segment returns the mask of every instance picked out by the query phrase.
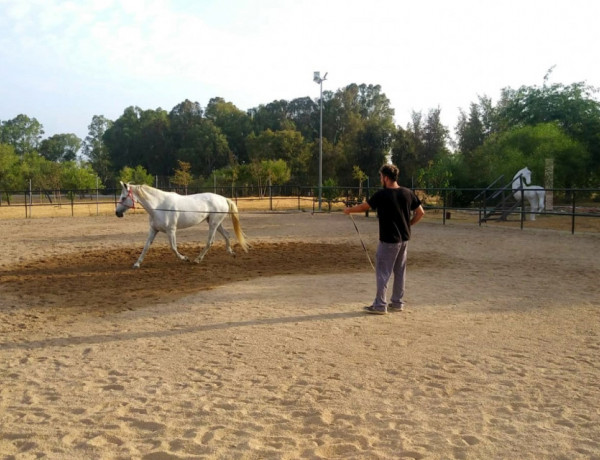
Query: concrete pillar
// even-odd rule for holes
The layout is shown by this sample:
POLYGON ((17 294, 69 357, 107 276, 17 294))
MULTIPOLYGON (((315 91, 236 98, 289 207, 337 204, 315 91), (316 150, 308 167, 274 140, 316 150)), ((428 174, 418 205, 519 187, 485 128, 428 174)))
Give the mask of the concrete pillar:
POLYGON ((546 189, 545 200, 545 211, 553 211, 553 190, 547 190, 554 188, 553 178, 554 178, 554 158, 547 158, 545 161, 545 182, 544 188, 546 189))

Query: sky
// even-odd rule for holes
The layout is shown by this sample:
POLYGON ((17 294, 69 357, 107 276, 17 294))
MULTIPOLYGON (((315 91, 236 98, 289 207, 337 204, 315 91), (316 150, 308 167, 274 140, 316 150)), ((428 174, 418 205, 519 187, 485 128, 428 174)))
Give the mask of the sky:
POLYGON ((600 61, 597 56, 600 43, 600 1, 596 0, 368 0, 17 0, 0 0, 0 121, 10 120, 21 114, 37 119, 44 127, 44 139, 55 134, 73 133, 84 140, 95 114, 116 121, 128 107, 168 111, 188 98, 205 108, 211 98, 220 97, 244 111, 277 100, 291 100, 302 97, 319 98, 319 85, 313 82, 313 71, 328 72, 322 91, 335 91, 353 83, 379 85, 395 111, 395 124, 406 127, 413 111, 426 113, 440 107, 442 121, 453 134, 461 109, 467 112, 471 103, 486 95, 496 104, 504 87, 541 86, 550 68, 549 83, 571 84, 579 81, 600 88, 600 61))

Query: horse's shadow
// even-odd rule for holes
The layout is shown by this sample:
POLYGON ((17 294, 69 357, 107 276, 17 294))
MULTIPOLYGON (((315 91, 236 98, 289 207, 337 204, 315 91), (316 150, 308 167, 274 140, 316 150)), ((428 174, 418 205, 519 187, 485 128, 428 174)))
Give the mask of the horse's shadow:
POLYGON ((83 336, 59 337, 21 342, 0 343, 0 349, 6 350, 15 349, 40 349, 50 347, 67 347, 77 345, 91 345, 115 342, 122 342, 143 339, 159 339, 191 334, 197 334, 220 330, 269 325, 278 325, 292 323, 303 323, 315 321, 325 321, 356 318, 365 316, 364 312, 354 311, 348 312, 339 312, 271 318, 250 319, 245 321, 228 322, 200 325, 183 328, 176 328, 165 330, 131 332, 119 332, 111 334, 98 334, 83 336))

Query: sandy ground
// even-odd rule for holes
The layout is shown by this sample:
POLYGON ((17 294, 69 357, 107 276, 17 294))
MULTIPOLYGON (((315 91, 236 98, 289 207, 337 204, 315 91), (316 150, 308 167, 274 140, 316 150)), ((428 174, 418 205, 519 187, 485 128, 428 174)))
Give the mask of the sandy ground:
MULTIPOLYGON (((232 259, 220 241, 199 265, 176 261, 160 234, 140 270, 131 269, 146 239, 147 217, 141 215, 15 220, 0 220, 0 458, 105 459, 295 459, 299 458, 382 459, 600 459, 600 234, 545 230, 423 222, 416 227, 410 245, 406 311, 385 316, 367 316, 360 310, 373 299, 375 278, 352 222, 345 215, 243 213, 242 224, 253 249, 232 259)), ((182 253, 196 256, 205 241, 206 225, 178 233, 182 253)), ((377 219, 354 216, 372 258, 376 243, 377 219)))

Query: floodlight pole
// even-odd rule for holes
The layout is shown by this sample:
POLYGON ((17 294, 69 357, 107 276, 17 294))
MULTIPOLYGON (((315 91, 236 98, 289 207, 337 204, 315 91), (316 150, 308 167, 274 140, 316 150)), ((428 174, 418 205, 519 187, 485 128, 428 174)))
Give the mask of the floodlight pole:
POLYGON ((323 110, 322 89, 322 85, 324 80, 325 82, 327 75, 327 71, 322 79, 320 76, 320 72, 316 71, 318 72, 314 72, 313 81, 320 85, 320 120, 319 143, 319 168, 318 191, 318 211, 321 212, 322 208, 322 139, 323 110))

